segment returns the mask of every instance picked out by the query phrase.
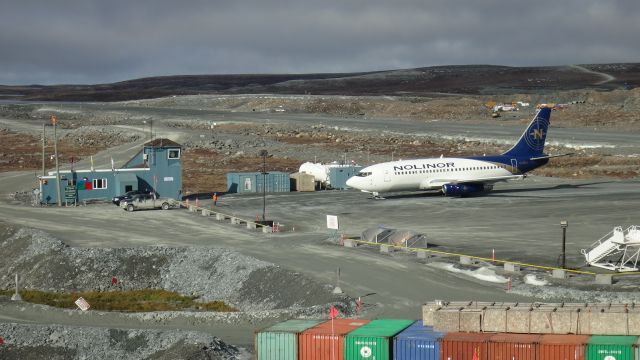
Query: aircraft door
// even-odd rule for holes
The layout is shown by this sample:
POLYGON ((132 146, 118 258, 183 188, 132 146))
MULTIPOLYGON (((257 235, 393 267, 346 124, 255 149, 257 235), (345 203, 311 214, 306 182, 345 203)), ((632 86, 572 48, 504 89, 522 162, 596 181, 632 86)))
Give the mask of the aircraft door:
POLYGON ((519 172, 518 168, 517 159, 511 159, 512 172, 515 173, 519 172))
POLYGON ((390 182, 391 180, 389 173, 389 170, 385 170, 384 177, 384 182, 390 182))

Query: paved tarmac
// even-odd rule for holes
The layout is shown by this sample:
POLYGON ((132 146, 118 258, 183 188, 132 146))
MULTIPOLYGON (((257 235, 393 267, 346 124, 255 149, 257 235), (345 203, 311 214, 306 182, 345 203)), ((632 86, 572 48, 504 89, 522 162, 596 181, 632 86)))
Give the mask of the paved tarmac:
MULTIPOLYGON (((225 247, 304 273, 326 283, 334 284, 336 268, 341 268, 341 288, 353 297, 374 293, 364 298, 369 310, 367 317, 420 318, 420 304, 435 299, 501 301, 535 301, 536 297, 526 297, 505 291, 503 284, 488 283, 423 264, 413 257, 400 254, 384 255, 372 250, 343 248, 326 242, 331 233, 326 227, 326 214, 338 215, 342 234, 358 236, 364 229, 381 225, 423 233, 438 249, 489 257, 493 248, 500 259, 556 265, 561 246, 560 220, 569 220, 567 249, 569 266, 580 267, 582 262, 578 252, 618 225, 626 226, 640 223, 637 207, 640 203, 639 180, 582 180, 530 177, 522 181, 496 185, 489 195, 462 199, 443 197, 437 194, 395 194, 382 201, 369 199, 367 194, 354 191, 331 191, 312 193, 267 194, 267 218, 283 223, 285 232, 277 234, 264 234, 181 210, 126 212, 109 204, 59 209, 55 207, 37 208, 0 201, 0 216, 5 222, 46 230, 72 246, 91 247, 125 247, 150 245, 225 247)), ((226 338, 215 325, 181 323, 142 325, 123 322, 105 323, 99 318, 89 318, 83 324, 95 326, 164 326, 212 331, 226 340, 238 344, 250 344, 255 324, 245 324, 236 329, 226 338)), ((263 197, 259 194, 222 196, 217 210, 252 219, 261 214, 263 197)), ((585 142, 602 141, 635 152, 638 139, 632 134, 614 133, 610 135, 581 130, 554 129, 553 138, 573 134, 585 142)), ((7 193, 33 188, 34 172, 0 173, 0 187, 4 199, 7 193)), ((60 322, 59 317, 35 319, 0 305, 0 321, 21 321, 60 322)), ((411 131, 425 125, 419 122, 400 121, 394 131, 411 131)), ((513 138, 521 133, 521 126, 505 126, 504 138, 513 138)), ((130 145, 113 150, 118 158, 130 155, 136 149, 130 145)), ((381 120, 367 123, 368 130, 382 129, 389 124, 381 120)), ((443 125, 441 132, 458 133, 459 124, 443 125)), ((478 126, 471 130, 474 134, 497 133, 488 128, 478 126)), ((358 119, 328 119, 336 123, 356 125, 358 119)), ((104 164, 109 157, 105 151, 94 158, 104 164)), ((316 117, 302 117, 294 121, 315 121, 316 117)), ((237 119, 264 116, 239 114, 237 119)), ((278 119, 287 122, 288 115, 278 119)))

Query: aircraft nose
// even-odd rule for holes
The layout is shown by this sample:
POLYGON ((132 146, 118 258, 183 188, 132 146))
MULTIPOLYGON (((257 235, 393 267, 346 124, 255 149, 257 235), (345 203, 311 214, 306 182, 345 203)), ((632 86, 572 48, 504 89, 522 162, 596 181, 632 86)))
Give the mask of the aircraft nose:
POLYGON ((357 188, 356 184, 357 182, 357 181, 356 177, 351 177, 346 181, 346 185, 349 187, 353 188, 357 188))

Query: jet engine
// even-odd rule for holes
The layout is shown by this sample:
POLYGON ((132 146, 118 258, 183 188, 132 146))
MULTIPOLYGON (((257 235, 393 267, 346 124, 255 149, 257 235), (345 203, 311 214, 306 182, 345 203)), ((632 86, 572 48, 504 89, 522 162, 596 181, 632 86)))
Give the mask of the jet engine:
POLYGON ((465 183, 463 184, 444 184, 442 187, 443 194, 446 196, 455 196, 462 197, 477 193, 489 191, 494 187, 491 185, 480 183, 465 183))

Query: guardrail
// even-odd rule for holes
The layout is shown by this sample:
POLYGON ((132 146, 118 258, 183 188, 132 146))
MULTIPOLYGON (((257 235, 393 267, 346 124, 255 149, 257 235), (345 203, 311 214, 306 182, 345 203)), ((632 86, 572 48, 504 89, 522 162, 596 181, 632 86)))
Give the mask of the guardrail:
POLYGON ((200 212, 202 216, 215 216, 217 221, 224 221, 229 220, 231 224, 240 225, 245 224, 248 229, 261 229, 263 233, 279 232, 281 228, 281 224, 276 224, 272 227, 255 221, 246 219, 233 214, 229 214, 203 207, 190 204, 188 200, 180 203, 180 206, 185 208, 191 212, 200 212))
POLYGON ((454 257, 465 257, 469 259, 473 259, 496 263, 517 265, 517 266, 543 270, 562 271, 573 274, 599 276, 603 275, 608 276, 612 276, 640 275, 640 272, 630 272, 605 274, 588 271, 579 270, 533 264, 509 260, 504 260, 484 257, 452 252, 422 248, 416 248, 399 245, 380 243, 371 242, 349 237, 343 237, 340 243, 346 246, 345 241, 349 240, 354 244, 358 244, 382 247, 383 246, 390 248, 419 253, 420 252, 427 253, 431 253, 443 256, 454 257))

